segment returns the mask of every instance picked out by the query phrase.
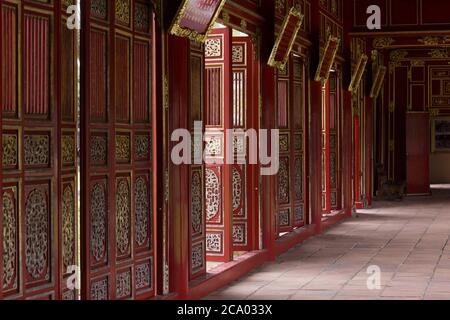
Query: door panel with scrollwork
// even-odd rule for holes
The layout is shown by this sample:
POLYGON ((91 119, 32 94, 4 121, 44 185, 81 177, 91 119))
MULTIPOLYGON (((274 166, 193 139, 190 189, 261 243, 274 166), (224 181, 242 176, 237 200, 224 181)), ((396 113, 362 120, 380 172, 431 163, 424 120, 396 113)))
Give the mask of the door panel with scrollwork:
POLYGON ((67 28, 65 11, 71 1, 1 1, 0 27, 1 33, 1 88, 0 99, 2 114, 2 218, 0 255, 3 259, 0 270, 0 299, 33 299, 48 300, 63 299, 72 300, 78 298, 75 289, 67 285, 70 270, 77 262, 77 190, 76 123, 77 119, 76 96, 76 32, 67 28))
POLYGON ((278 217, 278 229, 279 233, 291 232, 294 228, 302 226, 306 223, 307 202, 306 189, 306 163, 304 149, 306 119, 304 83, 304 65, 300 58, 293 56, 284 70, 278 72, 278 112, 277 116, 280 133, 280 168, 277 177, 278 217))
POLYGON ((205 167, 205 211, 207 228, 206 235, 206 250, 208 261, 227 262, 233 260, 232 229, 232 201, 231 197, 232 191, 232 165, 223 164, 228 156, 226 130, 232 128, 231 75, 232 68, 231 61, 231 30, 227 28, 213 30, 208 37, 205 44, 205 59, 206 73, 205 86, 206 90, 205 115, 205 126, 206 130, 205 137, 206 144, 205 149, 205 156, 209 163, 205 167))
POLYGON ((95 300, 116 299, 144 299, 152 297, 155 291, 154 262, 154 209, 153 194, 154 176, 152 166, 153 153, 152 132, 152 29, 153 16, 149 2, 133 0, 82 0, 82 13, 85 17, 81 42, 82 62, 82 143, 82 236, 84 245, 82 249, 83 269, 83 298, 95 300))
POLYGON ((254 94, 253 82, 254 72, 254 51, 253 44, 250 37, 233 37, 232 49, 233 77, 233 128, 236 130, 234 140, 235 163, 232 174, 233 208, 233 243, 235 251, 251 251, 254 247, 254 225, 255 215, 251 207, 253 191, 251 188, 251 173, 250 168, 253 164, 248 161, 250 157, 249 151, 255 147, 248 144, 256 142, 248 140, 245 131, 254 127, 253 119, 254 109, 254 104, 253 100, 254 94))

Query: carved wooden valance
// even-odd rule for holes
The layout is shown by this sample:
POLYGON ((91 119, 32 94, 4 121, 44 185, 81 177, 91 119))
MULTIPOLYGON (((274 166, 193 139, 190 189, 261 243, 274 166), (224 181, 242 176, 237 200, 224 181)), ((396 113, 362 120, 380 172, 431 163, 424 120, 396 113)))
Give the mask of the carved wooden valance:
POLYGON ((268 65, 279 69, 284 70, 287 63, 294 44, 295 44, 296 39, 302 25, 304 16, 300 12, 300 11, 293 6, 289 12, 284 21, 281 29, 276 41, 270 57, 268 63, 268 65))
POLYGON ((351 82, 348 89, 350 92, 354 92, 358 90, 368 61, 368 56, 364 54, 361 54, 356 65, 352 75, 351 82))
POLYGON ((200 42, 204 42, 209 32, 213 26, 227 0, 211 0, 207 1, 203 0, 183 0, 174 20, 170 28, 170 34, 182 37, 186 37, 194 41, 200 42))
POLYGON ((341 39, 330 35, 327 41, 325 48, 321 57, 315 77, 315 81, 319 81, 326 82, 328 78, 336 58, 336 55, 338 51, 341 39))

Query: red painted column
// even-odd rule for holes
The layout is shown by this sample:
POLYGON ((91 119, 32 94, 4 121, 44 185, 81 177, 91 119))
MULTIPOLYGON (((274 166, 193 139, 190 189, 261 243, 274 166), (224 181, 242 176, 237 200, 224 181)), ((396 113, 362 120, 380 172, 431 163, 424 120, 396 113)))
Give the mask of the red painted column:
POLYGON ((358 179, 353 170, 353 148, 354 144, 353 137, 353 123, 354 125, 352 102, 352 93, 348 91, 348 87, 351 81, 351 38, 348 33, 353 29, 354 11, 354 3, 350 1, 344 1, 344 56, 346 60, 343 69, 343 80, 342 84, 343 88, 343 114, 342 118, 343 122, 342 139, 342 157, 343 201, 344 210, 346 215, 350 217, 353 213, 354 204, 353 191, 353 179, 358 179))
POLYGON ((310 140, 310 145, 309 149, 310 155, 310 170, 309 174, 310 186, 310 207, 312 219, 312 224, 314 224, 316 233, 320 233, 322 229, 322 142, 322 83, 314 80, 314 75, 319 62, 320 46, 320 22, 319 1, 313 1, 311 4, 311 31, 314 44, 311 53, 312 62, 310 76, 310 130, 309 134, 310 140))
POLYGON ((353 174, 352 167, 352 149, 353 143, 352 139, 353 135, 352 129, 353 125, 352 108, 352 94, 348 90, 344 90, 343 93, 344 97, 343 98, 344 103, 343 110, 343 134, 342 153, 343 165, 342 169, 343 187, 343 203, 345 212, 347 216, 351 216, 353 212, 352 179, 353 174))
MULTIPOLYGON (((261 125, 262 129, 270 130, 276 128, 276 73, 275 69, 267 65, 274 42, 274 1, 264 0, 262 4, 264 15, 267 19, 264 25, 261 49, 261 78, 262 118, 261 125)), ((263 247, 269 251, 269 260, 275 260, 276 256, 275 247, 276 234, 277 230, 276 223, 277 206, 276 181, 276 176, 261 176, 261 188, 260 192, 261 198, 263 233, 263 247)), ((270 140, 269 138, 267 150, 271 150, 270 140)))
POLYGON ((311 103, 310 108, 310 165, 310 183, 311 201, 310 205, 312 214, 312 222, 315 226, 316 233, 320 233, 322 230, 322 86, 321 82, 311 81, 310 86, 311 103))
POLYGON ((356 209, 362 209, 363 207, 361 196, 360 187, 360 178, 361 174, 360 169, 360 117, 357 113, 353 116, 354 122, 354 138, 353 136, 354 144, 354 181, 355 203, 356 209))
MULTIPOLYGON (((189 193, 185 191, 189 189, 189 166, 184 164, 180 165, 175 165, 169 160, 169 208, 168 213, 169 227, 169 261, 170 283, 170 291, 178 293, 180 299, 186 298, 189 290, 189 237, 188 233, 189 229, 189 193)), ((170 108, 169 117, 169 140, 173 131, 177 129, 189 129, 189 124, 188 120, 190 87, 189 66, 189 55, 190 49, 189 44, 189 40, 173 36, 168 36, 168 62, 169 70, 168 74, 169 104, 170 108)), ((176 143, 172 142, 168 144, 170 151, 176 143)))
POLYGON ((365 172, 366 177, 365 178, 366 186, 365 184, 366 205, 370 207, 372 204, 373 182, 373 165, 374 161, 373 144, 373 115, 374 117, 373 108, 374 100, 368 96, 366 96, 366 100, 365 125, 365 135, 366 139, 365 144, 366 147, 365 172))

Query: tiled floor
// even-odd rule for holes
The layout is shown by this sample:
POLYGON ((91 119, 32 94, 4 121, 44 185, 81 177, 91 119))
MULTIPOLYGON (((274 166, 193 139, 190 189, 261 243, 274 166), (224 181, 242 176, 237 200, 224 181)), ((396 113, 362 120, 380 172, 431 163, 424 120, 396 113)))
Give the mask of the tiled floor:
POLYGON ((312 299, 437 299, 450 299, 450 244, 448 243, 450 235, 450 187, 439 186, 433 192, 433 197, 417 198, 409 198, 401 202, 377 202, 373 209, 360 211, 357 218, 351 219, 329 229, 325 234, 312 238, 281 256, 276 262, 267 265, 225 288, 213 294, 206 299, 297 299, 301 300, 312 299), (377 266, 381 269, 380 289, 369 290, 367 284, 369 275, 367 271, 370 266, 377 266))

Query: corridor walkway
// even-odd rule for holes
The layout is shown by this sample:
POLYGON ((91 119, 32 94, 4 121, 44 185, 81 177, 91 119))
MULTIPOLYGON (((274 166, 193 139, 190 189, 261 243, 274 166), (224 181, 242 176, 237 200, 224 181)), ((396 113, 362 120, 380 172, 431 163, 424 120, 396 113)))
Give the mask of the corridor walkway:
POLYGON ((347 220, 329 230, 323 235, 312 238, 283 255, 274 263, 268 264, 242 279, 211 295, 206 299, 292 299, 296 300, 321 299, 450 299, 450 186, 436 186, 431 197, 406 199, 402 202, 376 202, 373 209, 360 211, 357 218, 347 220), (378 266, 381 270, 381 285, 379 289, 369 290, 367 286, 368 275, 367 270, 369 266, 378 266))

